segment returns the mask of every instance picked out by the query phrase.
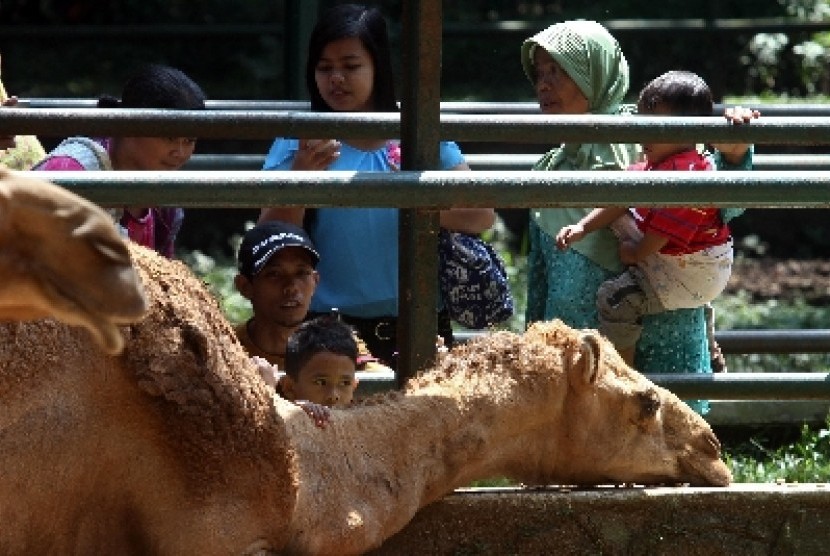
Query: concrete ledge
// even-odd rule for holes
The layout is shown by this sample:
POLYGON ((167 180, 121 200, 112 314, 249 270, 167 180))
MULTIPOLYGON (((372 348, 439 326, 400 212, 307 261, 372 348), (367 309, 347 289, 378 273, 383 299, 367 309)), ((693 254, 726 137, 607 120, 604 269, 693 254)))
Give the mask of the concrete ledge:
POLYGON ((614 487, 574 490, 556 488, 536 489, 469 489, 461 490, 423 509, 406 528, 370 555, 543 555, 727 555, 790 554, 807 555, 830 554, 830 485, 820 484, 787 485, 737 484, 727 488, 691 488, 687 487, 631 488, 614 487))

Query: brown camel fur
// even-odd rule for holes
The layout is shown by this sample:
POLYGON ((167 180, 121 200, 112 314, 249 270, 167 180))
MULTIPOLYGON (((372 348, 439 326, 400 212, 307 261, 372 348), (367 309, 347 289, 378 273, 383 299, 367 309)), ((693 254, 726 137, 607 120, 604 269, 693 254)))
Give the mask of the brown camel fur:
POLYGON ((93 204, 61 188, 47 182, 0 168, 0 319, 25 320, 51 316, 65 322, 87 328, 108 353, 117 353, 123 348, 124 341, 116 325, 135 321, 145 315, 147 303, 124 241, 120 237, 108 214, 93 204))
POLYGON ((625 366, 610 344, 592 332, 574 331, 557 322, 535 326, 523 336, 501 332, 452 351, 436 368, 411 381, 404 392, 377 396, 353 408, 333 411, 329 427, 320 429, 297 407, 274 396, 260 378, 210 294, 183 264, 164 260, 145 248, 130 248, 152 305, 147 318, 123 329, 128 344, 120 357, 105 356, 82 332, 48 320, 0 325, 0 553, 239 554, 267 551, 314 554, 354 554, 368 550, 401 529, 420 508, 472 480, 504 475, 526 483, 591 484, 612 482, 729 484, 731 475, 719 456, 719 445, 707 424, 674 396, 625 366))

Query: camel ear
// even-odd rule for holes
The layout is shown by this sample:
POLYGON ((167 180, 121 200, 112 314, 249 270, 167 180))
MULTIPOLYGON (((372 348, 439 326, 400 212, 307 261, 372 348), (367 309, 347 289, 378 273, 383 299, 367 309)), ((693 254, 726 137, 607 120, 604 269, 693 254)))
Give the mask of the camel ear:
POLYGON ((589 333, 585 333, 580 338, 579 350, 572 354, 570 363, 569 376, 570 383, 573 388, 580 390, 591 387, 597 382, 600 372, 601 343, 599 338, 595 334, 589 333))

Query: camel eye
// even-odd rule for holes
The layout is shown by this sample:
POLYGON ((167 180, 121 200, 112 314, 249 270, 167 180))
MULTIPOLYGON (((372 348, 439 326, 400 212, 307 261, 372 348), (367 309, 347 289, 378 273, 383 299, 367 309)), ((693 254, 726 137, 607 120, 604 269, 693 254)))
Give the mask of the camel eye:
POLYGON ((650 389, 648 390, 637 394, 637 398, 640 408, 640 415, 642 419, 652 418, 655 417, 661 403, 659 396, 655 390, 650 389))

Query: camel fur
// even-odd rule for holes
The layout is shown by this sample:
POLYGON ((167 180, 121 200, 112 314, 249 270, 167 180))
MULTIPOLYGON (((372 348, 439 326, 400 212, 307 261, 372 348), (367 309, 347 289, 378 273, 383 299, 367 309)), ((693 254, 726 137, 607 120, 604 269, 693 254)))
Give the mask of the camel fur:
POLYGON ((0 319, 25 320, 51 316, 67 323, 85 327, 108 353, 119 353, 124 343, 117 325, 134 321, 142 317, 147 309, 147 302, 124 240, 119 235, 109 215, 93 204, 61 188, 47 182, 0 168, 0 319))
POLYGON ((626 366, 608 342, 592 331, 575 331, 557 322, 536 325, 523 335, 502 332, 455 349, 430 370, 411 380, 404 391, 378 395, 350 409, 333 410, 330 425, 321 430, 297 407, 272 394, 244 352, 213 297, 185 266, 133 245, 130 249, 151 305, 146 319, 122 328, 127 347, 118 358, 103 353, 84 332, 50 320, 0 325, 0 553, 248 554, 272 552, 306 554, 357 554, 375 547, 402 528, 420 508, 473 480, 503 475, 528 484, 669 483, 724 486, 732 480, 707 423, 673 395, 626 366))

